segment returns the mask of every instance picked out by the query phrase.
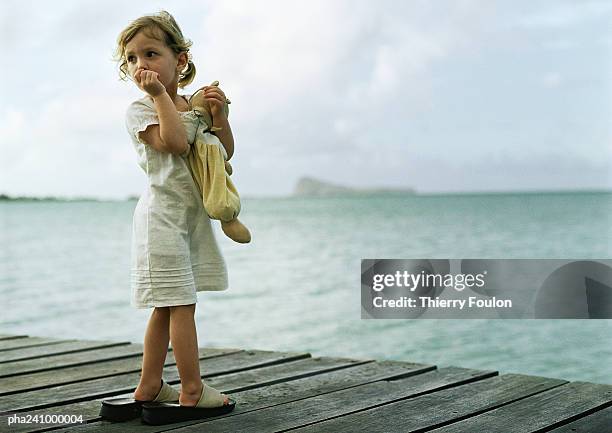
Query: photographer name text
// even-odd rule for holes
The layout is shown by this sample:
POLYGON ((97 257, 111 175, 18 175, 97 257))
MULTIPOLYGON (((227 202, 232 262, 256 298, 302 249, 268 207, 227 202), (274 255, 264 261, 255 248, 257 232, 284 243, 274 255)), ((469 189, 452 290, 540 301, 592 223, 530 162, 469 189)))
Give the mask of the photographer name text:
POLYGON ((387 299, 379 296, 372 299, 374 308, 440 308, 463 309, 467 306, 469 308, 512 308, 512 300, 508 299, 498 299, 494 297, 487 299, 482 299, 472 296, 467 299, 445 299, 425 297, 412 298, 406 297, 402 297, 395 299, 387 299))

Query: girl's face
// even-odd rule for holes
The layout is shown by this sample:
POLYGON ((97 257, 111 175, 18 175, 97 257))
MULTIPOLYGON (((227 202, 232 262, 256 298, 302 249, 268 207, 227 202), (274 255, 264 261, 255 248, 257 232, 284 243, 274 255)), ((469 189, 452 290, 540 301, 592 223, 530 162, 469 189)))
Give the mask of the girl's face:
POLYGON ((180 72, 184 69, 187 61, 185 53, 175 54, 163 41, 149 37, 140 31, 125 45, 125 54, 127 62, 127 67, 130 77, 134 78, 135 73, 140 69, 153 71, 158 73, 160 82, 168 89, 172 88, 176 89, 180 72))

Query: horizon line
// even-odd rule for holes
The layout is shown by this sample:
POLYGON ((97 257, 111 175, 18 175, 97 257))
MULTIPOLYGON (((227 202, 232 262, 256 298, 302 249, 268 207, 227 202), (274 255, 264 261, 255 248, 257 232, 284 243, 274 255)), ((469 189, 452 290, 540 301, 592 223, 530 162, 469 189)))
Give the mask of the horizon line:
MULTIPOLYGON (((512 194, 543 194, 576 193, 612 193, 612 188, 578 188, 576 189, 544 189, 522 190, 470 190, 458 191, 448 190, 421 192, 414 190, 413 192, 400 190, 396 192, 392 190, 384 191, 351 191, 326 194, 296 194, 292 193, 288 194, 246 194, 241 196, 242 199, 256 199, 319 198, 329 198, 341 196, 354 196, 391 195, 426 196, 463 195, 489 195, 512 194)), ((123 197, 86 196, 48 195, 40 196, 18 195, 12 195, 4 193, 0 193, 0 200, 45 200, 68 201, 125 201, 138 200, 140 196, 133 194, 129 194, 123 197)))

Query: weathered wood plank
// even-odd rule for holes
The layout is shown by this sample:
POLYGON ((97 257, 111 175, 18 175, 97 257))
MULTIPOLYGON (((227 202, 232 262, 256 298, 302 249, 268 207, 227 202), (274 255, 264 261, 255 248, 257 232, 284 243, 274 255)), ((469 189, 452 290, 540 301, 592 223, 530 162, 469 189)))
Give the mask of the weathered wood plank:
MULTIPOLYGON (((40 390, 28 391, 14 395, 0 396, 0 411, 21 411, 54 406, 61 403, 67 403, 114 395, 133 391, 139 380, 140 373, 128 373, 110 377, 57 386, 40 390)), ((228 355, 210 358, 200 362, 205 377, 213 377, 222 374, 311 357, 306 353, 283 353, 264 351, 242 351, 228 355)), ((178 373, 176 366, 164 367, 164 377, 168 377, 169 381, 178 379, 178 373)))
POLYGON ((4 352, 0 352, 0 363, 3 363, 36 358, 52 356, 60 354, 71 353, 108 347, 113 347, 130 344, 129 342, 94 341, 78 341, 69 341, 48 346, 42 346, 26 348, 4 352))
MULTIPOLYGON (((285 376, 285 380, 291 380, 292 377, 304 377, 358 365, 369 362, 370 361, 359 361, 342 358, 306 358, 292 362, 273 365, 254 370, 248 370, 228 375, 235 382, 242 385, 246 388, 251 389, 255 386, 265 386, 269 383, 273 383, 278 381, 280 377, 285 376), (262 380, 262 384, 257 384, 252 381, 256 378, 262 380)), ((99 416, 100 401, 94 401, 92 405, 87 406, 84 402, 79 404, 80 410, 79 415, 83 415, 83 418, 89 420, 101 420, 99 416)), ((126 424, 105 423, 104 431, 111 431, 122 432, 126 430, 126 424)), ((55 407, 33 412, 29 410, 28 414, 47 414, 54 413, 53 410, 60 410, 65 413, 61 408, 66 406, 55 406, 55 407)), ((222 379, 214 379, 205 380, 209 384, 216 387, 222 387, 216 383, 222 379)), ((85 429, 102 429, 99 424, 88 425, 85 429)), ((117 397, 132 397, 131 392, 117 397)), ((180 385, 175 385, 178 390, 180 385)))
MULTIPOLYGON (((363 391, 343 398, 359 401, 365 398, 383 405, 314 424, 295 430, 302 432, 346 432, 355 431, 382 432, 399 431, 407 433, 429 429, 481 413, 514 401, 567 383, 566 381, 533 376, 506 374, 407 399, 389 403, 389 387, 364 388, 363 391)), ((343 406, 351 403, 345 399, 338 401, 333 394, 315 398, 319 406, 307 406, 308 410, 304 410, 300 407, 292 408, 294 415, 306 426, 314 410, 319 410, 326 415, 331 412, 336 413, 339 409, 334 409, 334 405, 344 412, 343 406)), ((409 380, 400 380, 398 384, 408 392, 412 389, 409 380)), ((471 432, 484 431, 489 432, 488 428, 478 430, 462 430, 471 432)), ((282 414, 285 409, 280 406, 275 409, 282 414)), ((206 423, 207 431, 214 431, 206 423)))
POLYGON ((45 345, 55 344, 68 341, 76 341, 73 339, 57 339, 37 337, 29 337, 31 338, 14 339, 0 340, 0 351, 11 350, 21 348, 38 346, 45 345))
POLYGON ((606 385, 583 382, 573 382, 498 408, 460 422, 449 425, 432 431, 438 433, 456 433, 470 431, 485 431, 489 433, 525 433, 538 432, 542 429, 557 426, 566 421, 586 414, 602 406, 612 403, 612 385, 606 385))
POLYGON ((581 418, 557 428, 550 430, 550 433, 600 433, 608 431, 612 431, 612 405, 581 418))
POLYGON ((259 368, 255 370, 243 371, 225 375, 223 377, 223 385, 234 392, 239 392, 296 380, 336 370, 343 370, 350 367, 371 362, 367 360, 355 360, 346 358, 326 357, 319 358, 308 358, 289 363, 259 368))
MULTIPOLYGON (((242 414, 207 422, 175 430, 179 432, 194 432, 204 429, 208 432, 225 432, 244 431, 273 432, 286 430, 344 415, 415 396, 425 394, 494 376, 496 372, 488 372, 451 367, 431 371, 418 375, 391 381, 379 381, 329 393, 321 394, 305 399, 242 414)), ((353 424, 350 431, 369 431, 369 429, 360 430, 360 424, 353 424)), ((402 429, 387 429, 384 431, 405 431, 402 429)))
MULTIPOLYGON (((72 364, 72 368, 57 369, 24 375, 7 377, 0 380, 0 396, 18 392, 22 392, 81 381, 106 377, 133 372, 140 372, 142 365, 142 358, 140 350, 135 357, 112 359, 102 362, 98 360, 92 363, 82 364, 72 364)), ((221 355, 239 352, 240 349, 199 348, 199 358, 203 359, 221 355)), ((170 366, 176 364, 172 350, 167 355, 165 365, 170 366)))
MULTIPOLYGON (((319 374, 277 384, 264 386, 271 381, 262 375, 260 377, 262 386, 257 388, 247 385, 245 391, 238 391, 243 383, 243 377, 248 381, 248 377, 242 376, 246 372, 223 376, 220 382, 207 383, 229 394, 240 402, 232 414, 242 413, 322 394, 379 380, 383 380, 410 376, 433 370, 434 366, 421 364, 407 363, 392 361, 355 363, 349 367, 330 371, 323 371, 319 374)), ((194 421, 157 427, 142 425, 140 420, 134 420, 127 423, 118 424, 101 421, 80 427, 75 431, 104 431, 119 433, 123 431, 146 432, 164 431, 168 429, 197 424, 199 421, 194 421)), ((266 367, 266 373, 271 377, 285 374, 282 369, 285 365, 266 367), (273 370, 280 369, 280 373, 273 370)), ((98 420, 99 404, 98 401, 93 408, 95 416, 98 420)), ((309 360, 292 362, 292 366, 302 362, 304 368, 309 360)), ((311 358, 311 364, 319 363, 318 358, 311 358)))
MULTIPOLYGON (((330 371, 335 371, 342 368, 348 368, 360 362, 362 363, 368 361, 358 361, 341 358, 307 358, 291 362, 273 365, 253 370, 248 370, 205 380, 210 385, 223 390, 228 388, 220 382, 225 383, 224 378, 230 376, 231 380, 251 390, 254 386, 266 386, 267 383, 275 382, 282 376, 287 376, 284 380, 291 380, 291 377, 300 377, 309 376, 330 371), (259 378, 263 382, 260 384, 252 383, 254 378, 259 378)), ((91 420, 100 420, 99 413, 100 401, 96 401, 89 412, 83 417, 91 420)), ((125 423, 117 424, 104 422, 104 431, 110 431, 123 432, 128 427, 125 423)), ((102 429, 101 425, 95 424, 88 424, 85 428, 88 430, 102 429)), ((131 392, 121 396, 131 397, 131 392)), ((57 405, 56 407, 42 410, 57 409, 57 405)), ((180 385, 176 385, 176 389, 180 389, 180 385)))
POLYGON ((106 347, 95 350, 90 350, 57 355, 47 358, 45 357, 14 361, 0 364, 0 378, 4 379, 13 376, 30 374, 61 369, 116 359, 122 359, 130 357, 136 357, 142 355, 143 347, 141 344, 128 344, 119 346, 106 347))
MULTIPOLYGON (((155 432, 165 431, 194 432, 250 431, 265 432, 291 429, 303 432, 384 431, 455 433, 470 431, 515 433, 551 431, 555 433, 600 433, 612 426, 612 386, 514 374, 496 376, 498 372, 473 370, 451 367, 436 370, 435 366, 389 361, 360 360, 341 358, 312 358, 308 353, 287 353, 234 349, 200 349, 200 368, 207 383, 231 395, 238 403, 236 410, 227 416, 205 421, 193 421, 156 427, 144 425, 138 420, 122 423, 109 423, 99 418, 100 401, 111 396, 131 397, 140 376, 143 346, 120 342, 78 341, 1 334, 0 343, 0 430, 7 426, 7 419, 13 411, 21 411, 20 415, 66 414, 81 415, 90 423, 69 428, 60 425, 24 424, 11 426, 10 431, 44 431, 58 428, 62 431, 155 432)), ((180 380, 173 356, 169 350, 163 374, 166 381, 179 389, 180 380)))

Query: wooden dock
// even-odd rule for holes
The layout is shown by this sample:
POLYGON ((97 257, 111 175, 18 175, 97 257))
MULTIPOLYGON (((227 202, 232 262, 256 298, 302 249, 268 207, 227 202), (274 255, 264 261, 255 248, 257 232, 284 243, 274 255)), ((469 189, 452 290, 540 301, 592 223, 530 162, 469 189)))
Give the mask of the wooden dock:
MULTIPOLYGON (((363 360, 327 357, 315 358, 305 352, 280 352, 256 350, 200 348, 200 368, 207 383, 232 396, 237 402, 236 409, 228 415, 207 420, 157 426, 144 425, 139 419, 122 423, 103 422, 99 417, 100 401, 111 396, 131 396, 138 381, 142 358, 142 345, 125 342, 65 340, 14 335, 0 335, 0 431, 21 432, 29 431, 158 432, 171 430, 178 432, 275 432, 291 430, 302 432, 455 432, 502 433, 553 432, 558 433, 581 432, 601 433, 612 432, 612 385, 568 381, 543 377, 475 370, 457 367, 438 368, 434 365, 389 361, 363 360), (49 423, 8 424, 9 417, 16 415, 22 417, 48 415, 72 415, 82 417, 82 424, 49 423)), ((173 355, 169 349, 163 376, 172 386, 180 383, 173 355)))

